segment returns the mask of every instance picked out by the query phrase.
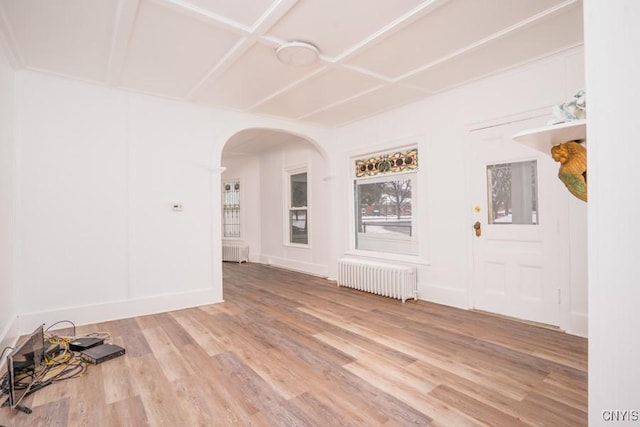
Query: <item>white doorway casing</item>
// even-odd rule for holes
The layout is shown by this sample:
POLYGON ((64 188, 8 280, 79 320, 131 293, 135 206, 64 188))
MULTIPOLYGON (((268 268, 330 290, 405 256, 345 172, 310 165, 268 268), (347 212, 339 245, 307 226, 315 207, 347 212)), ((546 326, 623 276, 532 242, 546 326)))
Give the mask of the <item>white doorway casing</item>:
POLYGON ((548 118, 548 109, 500 119, 472 127, 469 142, 470 215, 469 228, 472 271, 469 289, 470 307, 499 314, 550 325, 586 336, 586 314, 572 312, 572 292, 578 297, 583 293, 577 287, 586 285, 586 207, 582 201, 573 200, 557 177, 558 166, 547 153, 523 145, 511 139, 515 133, 544 125, 548 118), (487 166, 496 164, 535 161, 537 172, 537 208, 535 214, 537 224, 528 225, 514 224, 488 224, 487 166), (477 221, 481 227, 481 237, 476 237, 472 225, 477 221))

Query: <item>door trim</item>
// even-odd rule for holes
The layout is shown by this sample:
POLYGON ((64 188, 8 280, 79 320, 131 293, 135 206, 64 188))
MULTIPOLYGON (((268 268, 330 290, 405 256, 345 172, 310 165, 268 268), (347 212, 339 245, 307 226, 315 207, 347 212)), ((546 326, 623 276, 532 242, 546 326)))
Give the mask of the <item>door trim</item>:
MULTIPOLYGON (((474 221, 473 200, 472 194, 471 171, 473 160, 471 153, 471 147, 474 142, 474 132, 485 130, 491 128, 525 121, 533 119, 546 117, 551 118, 552 105, 542 107, 513 114, 467 123, 465 127, 467 136, 467 166, 465 171, 466 187, 467 224, 469 228, 467 235, 467 266, 468 270, 466 299, 468 309, 475 310, 474 305, 474 244, 473 240, 475 236, 471 227, 474 221)), ((559 263, 559 287, 560 291, 559 318, 559 325, 546 325, 564 331, 572 330, 573 317, 571 311, 571 279, 569 250, 570 246, 570 236, 566 239, 560 239, 562 247, 559 263)), ((567 205, 559 209, 557 228, 566 227, 566 233, 570 232, 568 225, 569 220, 568 197, 567 205)), ((531 322, 523 319, 517 319, 526 322, 531 322)), ((497 313, 491 313, 499 316, 503 316, 497 313)))

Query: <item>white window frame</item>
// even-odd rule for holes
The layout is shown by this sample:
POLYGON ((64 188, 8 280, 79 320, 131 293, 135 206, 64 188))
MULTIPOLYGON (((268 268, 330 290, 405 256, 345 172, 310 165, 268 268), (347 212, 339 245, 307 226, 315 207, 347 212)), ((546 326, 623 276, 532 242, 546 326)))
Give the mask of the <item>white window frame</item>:
POLYGON ((238 237, 225 237, 225 214, 224 209, 226 200, 225 193, 225 184, 232 184, 237 183, 240 185, 239 190, 241 192, 243 187, 240 178, 234 178, 232 179, 223 179, 221 191, 222 191, 222 238, 225 240, 238 240, 242 239, 243 233, 243 220, 242 197, 242 193, 239 193, 239 197, 238 204, 239 208, 238 217, 239 222, 238 237))
MULTIPOLYGON (((429 265, 429 261, 423 260, 424 250, 426 243, 423 239, 419 224, 427 219, 420 216, 420 184, 423 174, 419 166, 416 170, 387 174, 383 174, 373 177, 362 177, 358 178, 354 176, 354 167, 356 160, 368 157, 373 157, 382 153, 398 151, 407 151, 418 147, 415 145, 394 147, 378 150, 374 153, 370 152, 360 153, 351 153, 348 165, 348 183, 349 189, 348 193, 349 211, 348 229, 349 233, 349 249, 346 254, 360 257, 429 265), (411 254, 402 254, 360 249, 356 249, 356 211, 355 184, 360 181, 368 181, 372 183, 376 180, 388 180, 394 177, 402 177, 403 176, 412 175, 412 239, 415 239, 417 243, 417 252, 415 255, 411 254), (420 217, 422 221, 418 220, 420 217)), ((423 153, 425 149, 419 150, 423 153)))
POLYGON ((305 164, 289 168, 284 171, 283 181, 283 199, 284 203, 283 216, 283 244, 286 246, 302 248, 311 248, 311 223, 310 219, 311 203, 310 168, 305 164), (291 176, 302 173, 307 173, 307 206, 303 207, 291 207, 291 176), (291 242, 291 234, 290 213, 294 210, 302 210, 306 210, 307 232, 307 244, 291 242))

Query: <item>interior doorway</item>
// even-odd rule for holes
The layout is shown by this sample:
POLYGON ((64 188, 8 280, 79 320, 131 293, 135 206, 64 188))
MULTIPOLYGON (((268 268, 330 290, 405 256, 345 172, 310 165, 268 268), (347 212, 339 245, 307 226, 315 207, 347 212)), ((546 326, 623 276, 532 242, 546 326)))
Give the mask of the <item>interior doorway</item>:
POLYGON ((321 276, 327 274, 330 244, 328 234, 322 231, 330 227, 331 198, 329 189, 325 182, 327 164, 325 151, 315 142, 303 136, 280 130, 268 129, 247 129, 233 135, 224 146, 221 157, 222 174, 221 181, 224 206, 225 185, 229 186, 229 194, 233 193, 227 214, 221 214, 221 235, 224 240, 240 241, 249 246, 249 261, 303 272, 321 276), (227 224, 227 220, 233 220, 234 224, 227 224), (224 237, 230 234, 233 230, 233 237, 224 237))

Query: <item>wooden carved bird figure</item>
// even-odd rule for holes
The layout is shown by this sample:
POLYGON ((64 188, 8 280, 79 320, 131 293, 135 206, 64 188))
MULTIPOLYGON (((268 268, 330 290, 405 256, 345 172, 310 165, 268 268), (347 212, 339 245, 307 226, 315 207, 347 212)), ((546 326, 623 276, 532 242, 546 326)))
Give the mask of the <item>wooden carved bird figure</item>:
POLYGON ((583 201, 587 201, 587 157, 586 149, 581 143, 574 141, 570 141, 555 146, 551 148, 551 155, 554 160, 560 163, 558 177, 565 185, 571 194, 583 201))

